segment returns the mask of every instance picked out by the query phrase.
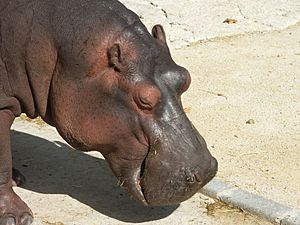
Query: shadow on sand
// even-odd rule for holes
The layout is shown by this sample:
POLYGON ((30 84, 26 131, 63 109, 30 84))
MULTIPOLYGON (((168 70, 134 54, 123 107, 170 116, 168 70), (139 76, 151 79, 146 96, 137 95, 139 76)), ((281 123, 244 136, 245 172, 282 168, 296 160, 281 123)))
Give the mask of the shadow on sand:
POLYGON ((27 181, 23 188, 37 192, 47 194, 66 194, 91 207, 100 213, 124 222, 136 223, 157 220, 168 216, 180 205, 163 207, 146 207, 134 201, 121 188, 117 186, 117 182, 106 162, 102 159, 96 158, 75 150, 63 143, 58 142, 54 143, 42 138, 16 131, 12 131, 12 139, 14 167, 20 170, 26 176, 27 181))

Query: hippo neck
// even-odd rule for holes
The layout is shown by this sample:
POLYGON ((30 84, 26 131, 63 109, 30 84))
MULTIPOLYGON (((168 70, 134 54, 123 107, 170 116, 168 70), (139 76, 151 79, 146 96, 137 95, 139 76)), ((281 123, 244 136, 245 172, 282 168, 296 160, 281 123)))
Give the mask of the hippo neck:
POLYGON ((19 13, 18 10, 5 10, 1 16, 0 20, 1 26, 1 40, 0 47, 4 70, 0 75, 8 81, 10 90, 6 92, 7 97, 16 99, 18 106, 14 106, 22 109, 21 112, 26 113, 29 117, 33 118, 38 115, 45 116, 47 111, 47 107, 48 95, 53 72, 55 67, 57 54, 46 30, 49 26, 45 19, 41 21, 41 17, 46 17, 42 10, 38 16, 34 15, 34 9, 38 8, 38 4, 25 4, 21 7, 22 13, 19 13))

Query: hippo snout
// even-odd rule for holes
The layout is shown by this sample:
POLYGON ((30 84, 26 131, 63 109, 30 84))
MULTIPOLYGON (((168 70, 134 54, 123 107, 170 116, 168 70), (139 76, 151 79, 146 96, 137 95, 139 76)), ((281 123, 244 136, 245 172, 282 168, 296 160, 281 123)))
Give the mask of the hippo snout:
POLYGON ((190 169, 186 171, 186 176, 187 174, 186 180, 187 182, 192 184, 193 183, 203 185, 203 186, 209 182, 216 174, 218 166, 217 160, 213 157, 212 156, 210 166, 204 171, 200 169, 190 169))
POLYGON ((217 161, 213 156, 206 165, 208 167, 199 166, 189 167, 185 168, 183 164, 177 163, 178 167, 174 167, 171 171, 169 167, 171 163, 160 161, 159 164, 151 158, 146 159, 143 166, 130 176, 121 183, 127 191, 131 193, 134 198, 141 203, 147 206, 170 205, 179 203, 189 198, 197 192, 215 176, 218 166, 217 161), (143 167, 148 163, 148 169, 143 167))
POLYGON ((147 163, 149 167, 151 166, 152 169, 146 170, 143 175, 141 185, 142 191, 148 205, 154 206, 161 205, 168 205, 177 204, 188 199, 196 193, 214 177, 217 171, 218 164, 215 158, 211 157, 210 161, 206 165, 192 166, 185 167, 182 163, 178 162, 176 166, 172 165, 172 171, 168 167, 170 164, 160 161, 158 164, 150 159, 147 163), (153 168, 158 168, 160 169, 159 173, 153 168))
POLYGON ((169 120, 165 119, 155 120, 144 120, 143 129, 148 135, 149 142, 148 152, 142 163, 138 173, 134 179, 139 182, 133 182, 127 190, 136 189, 140 191, 129 191, 136 199, 143 203, 151 206, 164 205, 170 205, 177 204, 188 199, 196 193, 215 176, 218 166, 217 160, 210 154, 205 141, 188 119, 185 114, 178 114, 180 115, 169 120))

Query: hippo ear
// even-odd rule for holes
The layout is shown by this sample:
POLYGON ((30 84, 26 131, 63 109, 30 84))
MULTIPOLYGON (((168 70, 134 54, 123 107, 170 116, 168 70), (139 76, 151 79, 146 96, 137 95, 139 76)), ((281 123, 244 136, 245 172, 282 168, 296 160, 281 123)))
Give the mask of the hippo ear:
POLYGON ((165 32, 162 26, 163 25, 158 25, 160 24, 156 25, 152 28, 152 33, 153 37, 163 42, 164 43, 166 43, 166 37, 165 32))
POLYGON ((122 53, 121 48, 119 44, 114 44, 113 46, 109 48, 108 53, 108 58, 109 66, 114 67, 114 69, 118 71, 119 72, 121 71, 122 65, 123 64, 122 53))

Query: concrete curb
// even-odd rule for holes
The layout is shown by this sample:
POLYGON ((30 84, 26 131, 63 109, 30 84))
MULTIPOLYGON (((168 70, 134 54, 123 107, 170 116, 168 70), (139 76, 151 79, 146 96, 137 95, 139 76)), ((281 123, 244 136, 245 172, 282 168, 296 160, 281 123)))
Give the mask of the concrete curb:
POLYGON ((252 193, 245 191, 219 180, 215 179, 202 188, 200 192, 208 196, 226 203, 232 207, 239 208, 252 214, 263 218, 273 223, 276 223, 282 225, 300 225, 300 212, 284 205, 262 197, 252 193))

